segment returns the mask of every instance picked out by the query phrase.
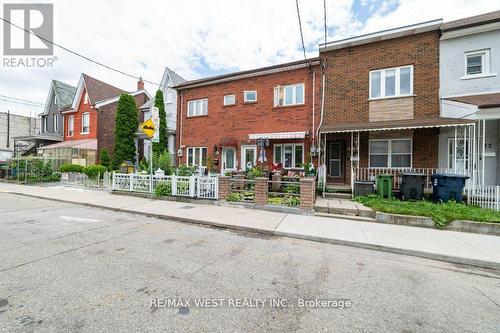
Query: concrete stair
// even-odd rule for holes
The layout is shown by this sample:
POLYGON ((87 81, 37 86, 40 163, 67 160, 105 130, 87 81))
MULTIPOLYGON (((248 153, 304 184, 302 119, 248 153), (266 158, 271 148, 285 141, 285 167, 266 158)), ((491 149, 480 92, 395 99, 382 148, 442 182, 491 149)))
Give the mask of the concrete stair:
POLYGON ((324 198, 318 197, 316 200, 315 207, 314 207, 316 214, 321 214, 321 216, 326 216, 326 214, 331 217, 340 218, 352 219, 354 217, 358 217, 365 218, 370 221, 374 221, 375 215, 375 211, 363 205, 353 201, 349 199, 339 198, 324 198))

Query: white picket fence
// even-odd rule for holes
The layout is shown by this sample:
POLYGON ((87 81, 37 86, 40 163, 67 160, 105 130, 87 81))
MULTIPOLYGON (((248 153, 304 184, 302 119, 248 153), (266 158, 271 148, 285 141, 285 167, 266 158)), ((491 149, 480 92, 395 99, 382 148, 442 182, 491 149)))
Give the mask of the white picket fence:
POLYGON ((100 173, 92 177, 90 177, 83 173, 70 172, 68 173, 62 173, 61 175, 60 184, 66 186, 90 187, 95 188, 111 188, 111 172, 105 172, 101 177, 100 173))
POLYGON ((154 190, 159 183, 170 183, 173 196, 194 197, 206 199, 218 199, 218 177, 206 176, 174 176, 159 176, 153 175, 152 178, 146 174, 135 174, 113 173, 112 182, 112 189, 118 191, 123 191, 149 193, 154 193, 154 190))
POLYGON ((482 185, 476 185, 474 186, 470 185, 465 188, 465 193, 467 194, 467 198, 468 204, 476 205, 483 208, 495 210, 500 212, 500 186, 482 185))

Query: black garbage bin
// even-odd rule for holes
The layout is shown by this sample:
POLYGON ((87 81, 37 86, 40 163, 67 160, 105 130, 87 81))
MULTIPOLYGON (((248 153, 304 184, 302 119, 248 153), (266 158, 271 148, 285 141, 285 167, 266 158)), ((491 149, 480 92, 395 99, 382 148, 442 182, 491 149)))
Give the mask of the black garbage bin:
POLYGON ((375 182, 371 181, 355 181, 354 184, 354 196, 363 196, 371 194, 375 193, 374 192, 375 186, 375 182))
POLYGON ((399 175, 401 176, 400 189, 401 194, 403 200, 420 200, 423 198, 424 188, 426 180, 427 175, 422 173, 408 172, 403 172, 399 175))
POLYGON ((438 202, 446 202, 450 200, 453 200, 457 202, 462 202, 463 196, 463 189, 465 185, 465 182, 469 177, 465 175, 445 173, 438 173, 433 175, 432 174, 433 194, 433 201, 438 202))

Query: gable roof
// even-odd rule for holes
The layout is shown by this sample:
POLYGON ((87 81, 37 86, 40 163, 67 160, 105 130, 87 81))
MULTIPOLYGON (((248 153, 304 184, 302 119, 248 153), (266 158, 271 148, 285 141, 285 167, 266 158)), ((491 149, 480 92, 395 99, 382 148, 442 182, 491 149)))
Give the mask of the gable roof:
POLYGON ((442 24, 441 29, 443 32, 460 29, 491 23, 498 22, 500 21, 500 10, 495 11, 483 14, 465 18, 448 22, 442 24))
POLYGON ((99 101, 105 100, 126 92, 126 91, 116 87, 94 78, 86 74, 82 73, 82 76, 91 104, 95 104, 99 101))
POLYGON ((168 82, 169 78, 171 82, 171 86, 175 86, 180 84, 187 81, 179 75, 174 71, 167 67, 166 66, 164 73, 161 84, 165 87, 168 82))
POLYGON ((57 102, 56 104, 61 108, 67 107, 67 106, 71 105, 76 92, 76 87, 72 86, 60 81, 56 80, 52 80, 52 84, 53 86, 54 92, 57 98, 57 102))

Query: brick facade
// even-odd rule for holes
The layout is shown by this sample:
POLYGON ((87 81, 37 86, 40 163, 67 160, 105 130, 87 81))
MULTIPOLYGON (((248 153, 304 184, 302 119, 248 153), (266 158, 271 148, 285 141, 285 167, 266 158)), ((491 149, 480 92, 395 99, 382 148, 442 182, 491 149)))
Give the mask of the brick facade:
POLYGON ((85 89, 83 89, 82 97, 80 100, 77 110, 74 112, 64 114, 64 141, 76 140, 93 139, 97 139, 97 112, 90 103, 85 103, 85 99, 83 97, 87 93, 85 89), (82 131, 82 115, 87 112, 88 112, 90 116, 90 122, 89 133, 85 134, 81 133, 82 131), (68 120, 70 116, 74 116, 74 126, 73 135, 71 136, 68 135, 68 120))
POLYGON ((222 147, 234 147, 236 151, 236 158, 238 169, 242 169, 241 162, 241 145, 256 145, 256 140, 249 140, 249 134, 285 132, 308 132, 308 137, 302 139, 270 140, 270 146, 266 148, 267 165, 273 162, 273 145, 283 143, 304 143, 304 162, 310 161, 310 151, 313 127, 313 98, 315 110, 315 130, 319 124, 320 106, 320 67, 316 64, 287 70, 276 71, 271 73, 238 79, 225 82, 183 89, 179 87, 177 126, 177 149, 182 149, 182 157, 178 157, 178 164, 187 164, 187 147, 207 147, 207 155, 219 163, 215 167, 216 171, 221 171, 222 157, 220 153, 222 147), (304 83, 304 104, 282 107, 274 107, 274 88, 279 85, 297 84, 304 83), (187 117, 188 101, 202 98, 208 98, 208 116, 187 117), (244 91, 253 90, 257 91, 257 103, 244 103, 244 91), (224 95, 235 94, 237 104, 228 106, 223 105, 224 95), (315 79, 313 92, 313 75, 315 79), (216 146, 219 154, 214 151, 216 146), (227 141, 234 142, 228 145, 227 141))
MULTIPOLYGON (((325 64, 325 111, 323 124, 327 126, 342 123, 358 123, 370 121, 369 89, 370 85, 370 71, 387 68, 409 65, 413 65, 413 106, 413 119, 424 119, 440 117, 439 102, 439 31, 432 31, 413 35, 380 41, 329 51, 322 52, 320 56, 325 64)), ((425 128, 423 129, 393 130, 360 133, 359 167, 369 167, 369 139, 377 139, 412 138, 412 167, 417 168, 438 168, 438 128, 425 128)), ((351 132, 326 134, 327 146, 324 151, 327 169, 329 158, 328 144, 334 141, 343 144, 342 160, 343 172, 341 177, 327 177, 327 182, 349 184, 351 175, 350 160, 351 132)))

